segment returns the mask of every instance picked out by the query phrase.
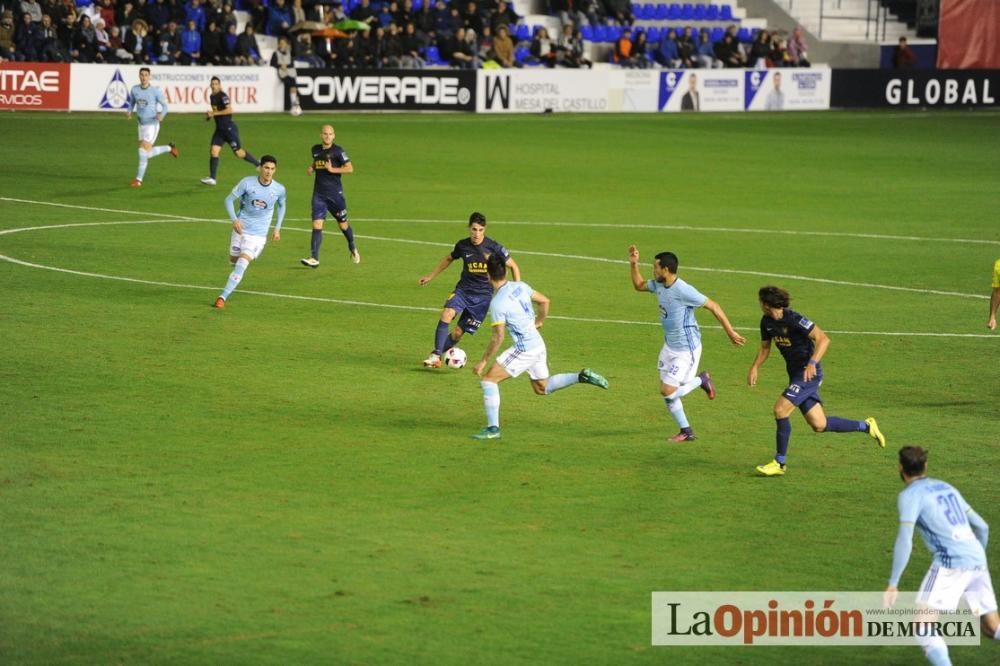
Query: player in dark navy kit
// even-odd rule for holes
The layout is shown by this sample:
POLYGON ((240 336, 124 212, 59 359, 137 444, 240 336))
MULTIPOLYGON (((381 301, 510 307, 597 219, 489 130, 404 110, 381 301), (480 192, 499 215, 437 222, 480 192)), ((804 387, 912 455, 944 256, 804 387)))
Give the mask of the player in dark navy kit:
POLYGON ((222 89, 221 82, 218 77, 212 76, 210 83, 211 94, 210 99, 211 108, 206 114, 206 121, 215 118, 216 126, 212 137, 210 153, 210 175, 201 179, 201 183, 213 186, 217 184, 217 174, 222 144, 228 144, 236 156, 259 168, 260 162, 256 158, 242 147, 238 128, 233 119, 233 111, 229 97, 222 89))
POLYGON ((320 264, 319 255, 323 237, 323 227, 327 212, 331 213, 337 222, 347 242, 352 262, 356 264, 360 263, 360 255, 356 247, 353 230, 348 220, 348 213, 341 180, 341 175, 353 173, 354 169, 349 157, 342 147, 334 143, 335 131, 333 125, 324 125, 321 130, 321 143, 312 146, 312 162, 306 172, 311 175, 315 174, 315 179, 312 200, 312 221, 311 256, 300 261, 304 265, 316 269, 320 264))
POLYGON ((785 465, 791 430, 789 418, 797 406, 814 432, 865 432, 881 446, 885 448, 885 440, 874 418, 870 417, 861 422, 826 415, 818 392, 823 380, 821 361, 830 343, 829 337, 809 319, 789 308, 790 298, 788 291, 772 286, 759 289, 759 303, 764 314, 760 326, 762 344, 749 370, 747 382, 751 386, 756 386, 759 367, 768 359, 773 341, 784 358, 790 383, 774 405, 774 416, 776 420, 776 456, 771 462, 755 467, 758 472, 766 476, 776 476, 785 474, 785 465))
POLYGON ((419 285, 426 285, 458 258, 464 262, 460 279, 444 305, 435 333, 434 350, 423 363, 425 367, 434 368, 441 367, 441 355, 450 348, 456 345, 465 333, 472 335, 477 331, 488 311, 493 292, 487 271, 487 258, 495 253, 505 257, 505 265, 510 268, 514 281, 520 281, 520 269, 503 245, 486 236, 486 217, 482 214, 474 211, 468 220, 469 237, 458 241, 450 254, 441 260, 431 273, 419 279, 419 285), (449 326, 456 315, 461 315, 455 328, 449 333, 449 326))

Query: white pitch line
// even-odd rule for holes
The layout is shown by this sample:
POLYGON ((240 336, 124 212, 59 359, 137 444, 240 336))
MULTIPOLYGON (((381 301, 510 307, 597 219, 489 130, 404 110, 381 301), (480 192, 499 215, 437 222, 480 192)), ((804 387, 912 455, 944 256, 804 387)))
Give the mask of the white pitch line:
MULTIPOLYGON (((689 225, 668 225, 621 223, 588 223, 509 220, 497 220, 492 223, 516 226, 624 229, 664 231, 681 231, 802 236, 854 238, 876 240, 994 245, 1000 245, 1000 240, 954 238, 864 233, 752 228, 704 227, 689 225)), ((4 197, 0 197, 0 201, 107 212, 141 214, 179 220, 215 222, 219 220, 186 216, 102 208, 4 197)), ((354 221, 363 222, 421 224, 463 224, 463 220, 428 219, 424 218, 398 218, 354 217, 354 221)))

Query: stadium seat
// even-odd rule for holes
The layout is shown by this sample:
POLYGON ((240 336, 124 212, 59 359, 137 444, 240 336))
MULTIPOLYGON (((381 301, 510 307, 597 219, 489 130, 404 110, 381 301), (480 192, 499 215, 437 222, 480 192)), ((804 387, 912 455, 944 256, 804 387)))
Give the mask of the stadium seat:
POLYGON ((718 41, 722 39, 726 31, 721 27, 716 27, 711 30, 710 38, 713 43, 718 41))
POLYGON ((662 21, 668 19, 669 10, 669 6, 666 4, 657 4, 655 8, 654 20, 662 21))
POLYGON ((447 65, 448 63, 444 61, 441 57, 438 47, 433 45, 426 46, 425 55, 425 59, 427 64, 436 66, 447 65))
POLYGON ((515 42, 524 41, 530 41, 531 37, 531 32, 528 26, 524 24, 518 24, 515 28, 515 42))
POLYGON ((713 21, 718 19, 720 10, 718 5, 713 4, 709 4, 706 9, 704 20, 709 21, 713 21))
POLYGON ((738 32, 738 40, 742 43, 749 42, 751 38, 750 31, 748 28, 740 28, 738 32))
POLYGON ((693 4, 689 3, 684 3, 681 8, 681 13, 679 18, 682 20, 688 21, 692 19, 694 14, 694 9, 693 4))
POLYGON ((638 20, 653 20, 655 13, 655 5, 650 5, 633 5, 635 16, 638 20))
POLYGON ((681 16, 681 7, 678 3, 673 3, 669 5, 667 20, 679 20, 681 16))
POLYGON ((707 6, 699 4, 694 6, 693 20, 698 21, 704 21, 707 11, 707 6))
POLYGON ((650 27, 647 31, 647 39, 650 44, 655 44, 660 42, 663 38, 664 34, 661 28, 657 27, 650 27))
POLYGON ((583 24, 580 29, 582 38, 586 41, 595 41, 594 30, 592 26, 588 24, 583 24))
POLYGON ((728 5, 722 5, 720 8, 719 20, 725 20, 723 21, 733 20, 732 8, 728 5))

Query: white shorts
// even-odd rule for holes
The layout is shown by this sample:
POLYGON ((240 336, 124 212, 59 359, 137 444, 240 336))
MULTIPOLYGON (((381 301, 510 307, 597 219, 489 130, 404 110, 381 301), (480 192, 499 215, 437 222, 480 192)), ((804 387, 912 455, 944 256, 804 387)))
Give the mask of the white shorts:
POLYGON ((921 584, 916 602, 938 610, 950 611, 958 608, 960 600, 964 598, 973 614, 979 616, 997 610, 997 603, 989 571, 985 568, 969 569, 954 569, 932 565, 921 584))
POLYGON ((537 348, 527 351, 520 351, 513 347, 507 349, 496 359, 496 363, 503 367, 511 377, 516 377, 527 371, 530 379, 535 380, 548 379, 549 371, 547 364, 547 348, 543 345, 537 348))
POLYGON ((699 346, 693 351, 673 351, 664 343, 658 359, 658 366, 661 382, 670 386, 679 387, 696 376, 703 347, 699 346))
POLYGON ((144 125, 142 124, 138 124, 138 137, 139 141, 145 142, 150 144, 154 144, 159 132, 160 126, 160 122, 156 122, 144 125))
POLYGON ((239 234, 233 231, 231 235, 231 239, 230 256, 235 257, 245 254, 249 255, 253 259, 258 258, 263 251, 267 241, 266 236, 260 236, 244 234, 239 234))

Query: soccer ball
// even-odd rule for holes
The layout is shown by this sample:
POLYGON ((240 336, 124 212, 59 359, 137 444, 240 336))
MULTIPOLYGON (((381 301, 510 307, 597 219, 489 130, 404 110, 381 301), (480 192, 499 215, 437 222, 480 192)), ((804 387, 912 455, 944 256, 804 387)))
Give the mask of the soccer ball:
POLYGON ((302 115, 302 110, 300 106, 296 105, 293 105, 290 110, 290 114, 293 116, 298 116, 302 115))
POLYGON ((467 355, 463 350, 457 347, 452 347, 445 352, 443 358, 444 362, 448 367, 456 369, 461 368, 467 363, 467 355))

